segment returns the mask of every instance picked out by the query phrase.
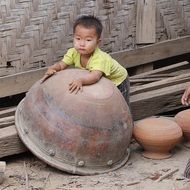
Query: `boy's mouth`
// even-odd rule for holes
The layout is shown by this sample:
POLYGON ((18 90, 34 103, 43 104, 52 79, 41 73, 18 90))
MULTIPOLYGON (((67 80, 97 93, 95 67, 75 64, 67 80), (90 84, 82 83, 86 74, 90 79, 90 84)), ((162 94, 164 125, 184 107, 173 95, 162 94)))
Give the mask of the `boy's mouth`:
POLYGON ((87 50, 80 48, 79 47, 79 51, 83 52, 87 50))

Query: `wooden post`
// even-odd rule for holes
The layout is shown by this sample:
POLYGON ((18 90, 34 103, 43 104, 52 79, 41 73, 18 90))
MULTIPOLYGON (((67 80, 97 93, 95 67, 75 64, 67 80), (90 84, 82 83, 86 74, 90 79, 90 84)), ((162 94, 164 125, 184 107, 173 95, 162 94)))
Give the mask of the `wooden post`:
POLYGON ((156 41, 156 4, 155 0, 138 0, 137 3, 137 7, 136 26, 136 43, 139 44, 155 43, 156 41))
POLYGON ((0 184, 3 183, 4 175, 6 166, 6 162, 2 161, 0 161, 0 184))

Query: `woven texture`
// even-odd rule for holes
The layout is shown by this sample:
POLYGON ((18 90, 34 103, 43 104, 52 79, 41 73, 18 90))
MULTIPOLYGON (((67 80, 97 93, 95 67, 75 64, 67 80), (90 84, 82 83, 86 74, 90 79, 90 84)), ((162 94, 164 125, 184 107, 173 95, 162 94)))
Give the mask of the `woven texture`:
MULTIPOLYGON (((68 48, 72 46, 72 28, 74 20, 80 15, 85 14, 93 14, 99 17, 104 26, 103 39, 101 46, 106 52, 113 52, 125 49, 132 49, 136 48, 135 41, 136 9, 136 0, 0 0, 0 76, 6 75, 50 65, 56 61, 60 60, 68 48)), ((157 0, 157 22, 156 31, 157 41, 160 41, 185 35, 190 33, 190 0, 157 0)))

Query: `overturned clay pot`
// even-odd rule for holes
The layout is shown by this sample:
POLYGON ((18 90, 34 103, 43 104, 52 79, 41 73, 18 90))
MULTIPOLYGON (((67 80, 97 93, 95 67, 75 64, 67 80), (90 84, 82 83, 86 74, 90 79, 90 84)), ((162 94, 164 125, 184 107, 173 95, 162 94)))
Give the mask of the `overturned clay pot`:
POLYGON ((133 123, 129 108, 125 100, 120 92, 114 84, 103 76, 97 83, 83 87, 83 91, 76 94, 68 91, 69 85, 72 81, 87 74, 89 71, 78 69, 68 69, 59 72, 55 75, 51 77, 42 84, 38 81, 33 85, 22 101, 18 105, 15 116, 15 123, 19 136, 28 149, 48 164, 59 169, 70 173, 82 175, 93 175, 112 171, 121 167, 126 163, 129 157, 130 153, 129 145, 131 140, 133 123))

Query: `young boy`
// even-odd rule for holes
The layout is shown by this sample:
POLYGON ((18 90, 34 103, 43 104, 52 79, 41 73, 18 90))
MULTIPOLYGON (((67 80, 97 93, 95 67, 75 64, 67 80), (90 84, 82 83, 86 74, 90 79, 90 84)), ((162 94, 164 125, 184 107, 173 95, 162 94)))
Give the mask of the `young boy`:
POLYGON ((101 35, 103 27, 99 19, 93 16, 83 16, 78 18, 74 24, 73 30, 74 34, 74 47, 69 49, 61 61, 49 67, 47 71, 42 79, 42 83, 49 77, 59 71, 66 69, 69 65, 73 65, 77 68, 85 69, 89 71, 89 73, 80 78, 72 81, 69 85, 69 89, 70 93, 74 92, 76 93, 80 90, 81 92, 84 85, 90 85, 95 83, 99 81, 102 76, 103 76, 109 79, 116 85, 123 95, 129 106, 129 90, 130 86, 129 85, 128 74, 125 68, 123 67, 115 60, 108 54, 100 50, 98 46, 101 40, 101 35))

